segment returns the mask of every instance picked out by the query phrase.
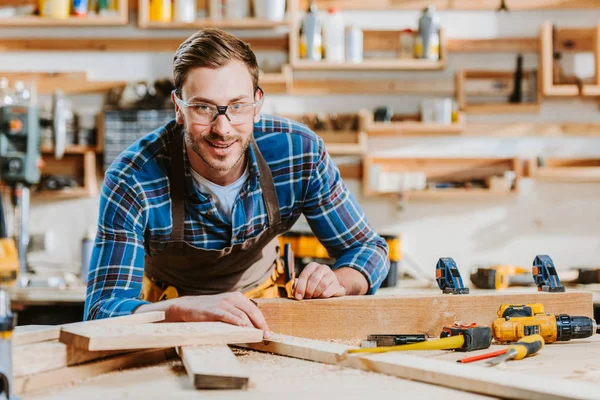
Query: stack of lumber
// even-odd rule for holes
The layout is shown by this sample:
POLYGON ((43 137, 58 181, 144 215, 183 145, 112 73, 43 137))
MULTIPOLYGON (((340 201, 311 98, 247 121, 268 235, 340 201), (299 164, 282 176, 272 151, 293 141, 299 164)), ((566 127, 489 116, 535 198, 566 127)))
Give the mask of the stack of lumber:
MULTIPOLYGON (((239 389, 248 387, 251 376, 240 364, 228 345, 347 368, 380 373, 401 378, 494 397, 526 399, 579 399, 598 398, 600 385, 584 382, 575 382, 563 377, 521 373, 478 365, 458 364, 454 360, 396 352, 377 354, 349 354, 350 345, 331 343, 331 338, 355 342, 372 333, 426 332, 431 336, 438 336, 442 326, 462 321, 490 326, 501 304, 543 303, 548 313, 593 316, 591 293, 580 292, 558 293, 528 292, 524 293, 501 293, 461 296, 435 295, 364 296, 321 300, 297 301, 284 299, 256 300, 271 329, 277 332, 269 341, 262 341, 263 332, 253 328, 245 328, 214 322, 190 323, 154 323, 164 320, 164 313, 150 313, 51 327, 21 327, 14 335, 13 357, 16 392, 23 393, 81 380, 119 369, 155 364, 179 356, 195 389, 239 389)), ((594 342, 583 342, 591 351, 594 342)))
POLYGON ((69 383, 73 383, 111 371, 154 364, 176 357, 178 352, 183 361, 190 378, 197 388, 209 389, 218 388, 240 388, 248 386, 248 378, 227 346, 230 343, 260 342, 264 333, 257 329, 239 327, 217 322, 179 323, 153 323, 164 320, 164 312, 151 312, 114 318, 55 326, 34 326, 18 327, 13 337, 13 370, 15 393, 20 394, 69 383))

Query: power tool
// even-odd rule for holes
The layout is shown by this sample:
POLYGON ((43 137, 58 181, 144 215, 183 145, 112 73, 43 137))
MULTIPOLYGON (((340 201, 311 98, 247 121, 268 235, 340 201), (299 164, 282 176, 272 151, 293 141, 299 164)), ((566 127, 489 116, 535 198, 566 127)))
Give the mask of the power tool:
POLYGON ((544 308, 541 303, 519 305, 505 304, 500 307, 497 314, 499 318, 493 322, 492 327, 494 339, 500 343, 515 342, 526 336, 537 334, 541 335, 546 343, 552 343, 558 341, 568 341, 572 339, 578 339, 590 337, 596 333, 597 327, 595 320, 584 316, 571 316, 564 314, 555 315, 544 312, 544 308))
POLYGON ((444 327, 439 339, 416 343, 392 346, 388 346, 369 348, 352 349, 347 351, 349 353, 382 353, 392 351, 425 350, 452 350, 464 352, 485 349, 490 347, 492 342, 492 335, 490 327, 480 326, 473 324, 468 325, 458 324, 444 327))
POLYGON ((470 279, 474 286, 480 289, 491 289, 500 290, 508 288, 510 286, 531 286, 535 284, 534 280, 530 272, 525 268, 509 265, 496 265, 485 268, 479 268, 470 275, 470 279))
POLYGON ((14 392, 12 377, 12 368, 11 339, 15 324, 15 320, 11 311, 9 294, 4 290, 0 288, 0 400, 18 400, 14 392))
POLYGON ((561 285, 556 269, 551 258, 547 255, 537 255, 533 262, 532 272, 535 283, 538 287, 538 291, 551 292, 565 292, 565 287, 561 285))
POLYGON ((460 273, 454 260, 448 256, 444 258, 440 258, 436 266, 436 280, 440 288, 444 294, 469 294, 469 289, 464 286, 460 273))

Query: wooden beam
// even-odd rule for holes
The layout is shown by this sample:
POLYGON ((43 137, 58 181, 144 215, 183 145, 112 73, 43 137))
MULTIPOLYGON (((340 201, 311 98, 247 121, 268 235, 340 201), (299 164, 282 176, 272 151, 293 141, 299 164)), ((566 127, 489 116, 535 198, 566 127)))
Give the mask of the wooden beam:
MULTIPOLYGON (((169 38, 73 38, 66 39, 58 38, 35 38, 11 38, 3 39, 0 43, 0 52, 31 51, 75 51, 122 52, 175 52, 187 37, 169 38)), ((285 36, 268 38, 241 38, 246 42, 256 51, 287 51, 289 45, 285 36)))
POLYGON ((63 328, 60 335, 61 342, 91 351, 106 350, 123 350, 194 345, 219 344, 225 344, 241 342, 258 342, 262 340, 263 332, 258 329, 231 325, 219 322, 192 322, 188 323, 172 323, 129 325, 90 326, 81 326, 70 328, 63 328))
POLYGON ((558 52, 593 52, 594 50, 595 35, 596 29, 594 28, 558 28, 556 32, 556 41, 553 49, 558 52))
POLYGON ((130 324, 141 324, 161 321, 165 319, 165 313, 162 311, 152 311, 154 312, 140 313, 117 317, 86 321, 66 324, 53 326, 36 325, 28 326, 18 326, 13 334, 12 343, 12 347, 16 346, 39 342, 49 340, 58 340, 60 335, 61 328, 74 328, 86 326, 100 326, 130 324))
POLYGON ((247 343, 233 345, 236 347, 241 347, 263 352, 265 352, 311 361, 335 365, 346 360, 346 350, 357 347, 347 345, 305 338, 277 334, 274 338, 257 343, 247 343))
POLYGON ((597 386, 587 383, 575 382, 567 380, 499 370, 469 365, 458 365, 454 362, 414 356, 394 352, 372 355, 352 355, 345 352, 353 346, 281 335, 277 335, 273 339, 262 343, 242 344, 235 346, 301 359, 391 375, 399 378, 417 381, 464 391, 505 398, 526 399, 580 399, 593 398, 597 390, 597 386), (554 390, 558 385, 561 390, 554 390))
POLYGON ((24 376, 39 373, 44 371, 62 368, 79 364, 89 361, 105 358, 118 354, 124 353, 124 351, 89 351, 69 346, 56 340, 36 343, 13 347, 12 355, 13 359, 13 376, 24 376))
POLYGON ((600 3, 596 0, 529 0, 525 1, 519 0, 506 0, 507 9, 515 11, 520 10, 544 10, 557 9, 561 10, 574 9, 600 9, 600 3))
POLYGON ((197 389, 245 389, 248 387, 249 379, 248 371, 243 367, 227 345, 210 345, 206 346, 187 346, 178 348, 178 352, 193 386, 197 389))
POLYGON ((142 366, 154 364, 167 360, 176 356, 175 349, 169 349, 150 350, 128 354, 111 358, 97 362, 85 364, 73 367, 69 367, 52 370, 28 376, 16 377, 13 381, 16 395, 66 384, 78 382, 86 379, 96 377, 101 374, 122 369, 142 366))
POLYGON ((62 72, 56 73, 34 72, 0 72, 0 77, 6 77, 10 82, 23 81, 25 84, 34 83, 38 94, 52 94, 54 90, 60 89, 66 94, 72 94, 95 93, 106 92, 112 88, 116 87, 125 86, 127 82, 123 81, 88 81, 86 72, 62 72))
POLYGON ((364 80, 298 80, 294 79, 291 86, 290 94, 297 95, 318 95, 360 93, 379 94, 377 93, 398 94, 420 94, 422 93, 452 96, 454 93, 454 83, 449 79, 439 79, 429 80, 423 79, 405 80, 388 80, 384 79, 364 80))
POLYGON ((543 303, 547 312, 593 317, 592 294, 583 292, 552 293, 534 292, 529 288, 522 292, 514 293, 473 294, 456 296, 448 295, 437 295, 353 296, 331 299, 298 301, 285 299, 260 299, 256 300, 268 323, 271 330, 277 333, 315 339, 338 339, 359 340, 364 339, 370 334, 378 332, 415 332, 426 333, 431 336, 438 336, 444 326, 459 321, 489 326, 497 316, 498 309, 503 304, 543 303))
POLYGON ((539 50, 539 39, 536 37, 504 37, 500 38, 480 39, 448 39, 447 44, 447 50, 452 53, 490 52, 491 53, 507 52, 516 53, 537 53, 539 50))

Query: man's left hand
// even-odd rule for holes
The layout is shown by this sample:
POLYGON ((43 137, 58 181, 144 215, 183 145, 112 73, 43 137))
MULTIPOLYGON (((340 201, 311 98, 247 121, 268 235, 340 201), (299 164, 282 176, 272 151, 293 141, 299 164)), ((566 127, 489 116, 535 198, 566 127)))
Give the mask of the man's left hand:
POLYGON ((358 271, 351 268, 343 267, 333 271, 329 266, 312 262, 306 265, 306 266, 298 277, 294 292, 294 297, 299 300, 304 299, 326 298, 352 295, 365 294, 368 289, 368 284, 366 278, 358 271))

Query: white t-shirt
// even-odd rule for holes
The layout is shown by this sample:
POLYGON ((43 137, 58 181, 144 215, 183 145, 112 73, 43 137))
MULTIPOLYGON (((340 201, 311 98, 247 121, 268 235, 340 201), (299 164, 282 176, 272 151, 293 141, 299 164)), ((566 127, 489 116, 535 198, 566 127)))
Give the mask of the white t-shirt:
POLYGON ((230 185, 223 186, 213 183, 202 176, 192 169, 191 172, 196 188, 202 193, 211 195, 219 212, 229 224, 231 222, 232 210, 234 203, 244 184, 247 180, 249 176, 248 168, 246 168, 240 178, 230 185))

